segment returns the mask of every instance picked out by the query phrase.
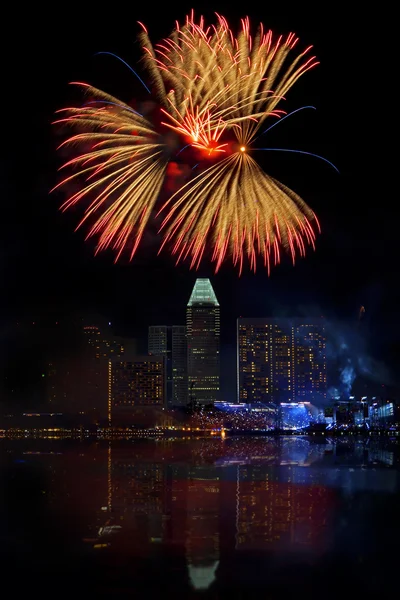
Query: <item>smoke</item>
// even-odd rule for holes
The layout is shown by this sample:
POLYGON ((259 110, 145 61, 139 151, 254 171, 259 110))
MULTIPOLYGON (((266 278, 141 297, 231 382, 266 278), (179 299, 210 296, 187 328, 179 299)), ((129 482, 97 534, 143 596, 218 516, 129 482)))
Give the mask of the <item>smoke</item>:
MULTIPOLYGON (((328 367, 328 398, 339 397, 337 396, 347 397, 358 394, 367 395, 371 393, 375 394, 378 387, 395 385, 391 372, 385 364, 372 356, 371 347, 372 337, 368 326, 363 319, 361 324, 359 319, 345 321, 336 318, 324 316, 325 329, 327 344, 326 348, 328 367)), ((317 306, 302 306, 297 308, 298 315, 307 318, 320 316, 325 313, 317 306)))
POLYGON ((165 185, 166 190, 170 193, 174 193, 179 189, 186 183, 188 178, 191 173, 191 169, 188 165, 172 161, 167 166, 166 174, 165 185))
POLYGON ((348 396, 355 392, 354 388, 356 384, 364 384, 369 391, 371 384, 392 385, 392 377, 389 370, 385 364, 377 360, 370 354, 369 345, 369 332, 361 330, 354 325, 336 321, 326 321, 328 357, 337 375, 337 381, 333 389, 328 390, 328 395, 343 396, 348 396))
POLYGON ((348 364, 344 367, 340 373, 340 381, 342 385, 343 389, 346 396, 350 395, 351 393, 353 383, 356 377, 356 373, 354 368, 351 363, 351 359, 348 359, 348 364))

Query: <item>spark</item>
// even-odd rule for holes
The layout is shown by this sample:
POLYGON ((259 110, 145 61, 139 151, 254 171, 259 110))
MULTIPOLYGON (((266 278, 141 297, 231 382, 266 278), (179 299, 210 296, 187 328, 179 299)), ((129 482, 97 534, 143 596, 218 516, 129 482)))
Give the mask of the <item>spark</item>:
POLYGON ((164 235, 160 250, 170 245, 177 262, 188 259, 192 268, 197 268, 209 251, 217 272, 229 255, 241 274, 246 260, 254 272, 260 256, 269 274, 272 265, 279 264, 284 249, 295 263, 296 256, 304 256, 307 246, 315 247, 316 232, 321 231, 315 213, 291 190, 265 172, 250 155, 255 150, 283 151, 310 155, 324 160, 336 169, 327 159, 305 151, 254 147, 256 139, 290 116, 310 106, 300 108, 288 114, 280 107, 296 81, 319 63, 310 53, 311 46, 291 56, 298 44, 295 34, 276 37, 261 26, 253 33, 248 17, 244 18, 236 36, 224 17, 217 14, 217 24, 207 27, 203 18, 196 22, 193 11, 183 24, 177 23, 171 34, 153 46, 146 28, 142 23, 139 36, 143 49, 143 62, 152 84, 151 89, 127 63, 112 53, 99 53, 114 56, 126 65, 161 106, 163 132, 127 104, 87 84, 79 84, 89 98, 81 107, 62 109, 56 122, 75 130, 60 148, 81 148, 80 153, 63 165, 74 170, 54 188, 74 186, 73 192, 62 204, 62 211, 85 202, 84 215, 77 226, 89 225, 87 237, 94 236, 98 239, 96 253, 111 247, 115 252, 117 260, 127 248, 133 258, 150 218, 161 216, 160 232, 164 235), (181 158, 191 167, 188 179, 159 206, 160 193, 166 194, 165 179, 168 163, 185 151, 181 158), (173 131, 182 143, 180 149, 170 147, 164 130, 173 131), (193 158, 190 148, 201 151, 207 157, 192 166, 193 158), (266 121, 278 119, 266 128, 266 121))
POLYGON ((257 150, 266 151, 277 151, 294 153, 306 155, 311 156, 318 159, 323 161, 330 165, 337 173, 339 173, 339 169, 330 161, 327 159, 317 154, 305 151, 293 149, 273 148, 257 148, 257 150))
POLYGON ((62 205, 62 210, 66 210, 85 199, 91 197, 78 228, 88 221, 92 222, 87 237, 98 236, 97 252, 110 247, 115 251, 117 260, 124 249, 131 247, 131 259, 135 253, 163 183, 167 164, 164 148, 152 126, 147 120, 129 107, 112 97, 91 86, 85 86, 86 92, 97 99, 86 103, 83 107, 66 109, 66 118, 57 120, 73 127, 84 129, 84 133, 71 136, 61 146, 78 145, 84 149, 80 155, 65 165, 72 164, 77 169, 75 173, 61 181, 56 188, 70 184, 75 180, 83 180, 83 184, 79 191, 69 196, 62 205))
POLYGON ((111 52, 103 51, 95 53, 95 57, 97 55, 109 55, 115 58, 125 65, 135 76, 140 82, 149 94, 151 94, 150 90, 143 80, 133 68, 127 62, 117 55, 111 52))
POLYGON ((269 131, 276 126, 282 123, 286 119, 295 114, 303 110, 307 109, 311 109, 315 110, 317 109, 313 106, 304 106, 294 110, 286 115, 280 118, 280 120, 276 122, 271 125, 261 133, 258 137, 254 139, 254 141, 269 131))

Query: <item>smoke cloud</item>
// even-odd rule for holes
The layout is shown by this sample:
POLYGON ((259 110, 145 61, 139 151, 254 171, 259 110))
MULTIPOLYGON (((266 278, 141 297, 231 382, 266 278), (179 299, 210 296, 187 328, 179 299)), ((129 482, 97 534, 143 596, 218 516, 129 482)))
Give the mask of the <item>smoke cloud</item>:
POLYGON ((370 331, 366 323, 356 319, 346 321, 325 315, 320 306, 299 306, 296 311, 298 315, 305 318, 324 317, 327 345, 326 349, 328 366, 328 399, 340 396, 345 397, 361 393, 361 388, 368 391, 373 383, 375 388, 379 385, 390 386, 395 385, 392 374, 386 365, 372 356, 370 331))

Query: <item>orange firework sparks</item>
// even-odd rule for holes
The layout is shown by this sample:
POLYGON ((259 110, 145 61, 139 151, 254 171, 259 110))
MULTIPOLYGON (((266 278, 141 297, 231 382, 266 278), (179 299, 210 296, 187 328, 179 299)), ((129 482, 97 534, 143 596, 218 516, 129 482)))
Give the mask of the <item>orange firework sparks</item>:
MULTIPOLYGON (((197 24, 192 13, 183 25, 177 24, 171 35, 153 47, 145 26, 140 35, 144 51, 145 65, 151 77, 155 94, 163 115, 162 125, 182 140, 181 151, 188 146, 214 158, 211 165, 193 167, 193 176, 166 201, 157 214, 164 213, 160 229, 165 232, 161 248, 170 243, 177 262, 189 257, 193 268, 198 266, 208 246, 217 272, 228 254, 241 270, 246 257, 255 271, 258 255, 262 256, 266 268, 279 262, 282 249, 288 250, 294 263, 296 254, 304 256, 306 245, 314 246, 318 222, 313 211, 293 192, 265 173, 250 155, 265 120, 272 117, 280 118, 287 113, 279 107, 290 89, 301 76, 318 63, 309 53, 311 47, 289 59, 299 40, 293 33, 276 38, 260 24, 255 36, 251 34, 249 18, 242 19, 240 32, 235 36, 224 17, 217 15, 217 25, 207 26, 202 17, 197 24)), ((84 182, 80 189, 63 203, 63 211, 88 198, 85 213, 79 225, 90 223, 88 235, 98 237, 97 251, 113 248, 117 259, 128 246, 133 257, 162 190, 167 191, 164 184, 167 165, 178 156, 149 120, 121 101, 83 83, 91 99, 80 108, 65 108, 57 122, 77 128, 78 132, 64 142, 63 147, 81 146, 82 152, 63 166, 74 168, 74 173, 62 181, 57 188, 75 181, 84 182)))
POLYGON ((250 33, 249 18, 242 19, 242 27, 237 38, 230 29, 225 18, 218 15, 218 25, 206 28, 203 18, 197 25, 192 14, 183 26, 177 25, 171 36, 153 47, 146 31, 141 35, 144 46, 146 63, 157 85, 157 89, 162 92, 166 106, 164 110, 165 115, 172 121, 169 126, 186 135, 203 148, 214 147, 215 135, 220 138, 224 130, 240 126, 242 138, 250 141, 267 117, 286 114, 276 106, 299 77, 318 63, 313 56, 307 58, 311 46, 289 63, 287 58, 298 42, 294 34, 289 34, 285 39, 281 36, 275 40, 271 31, 265 32, 262 24, 254 37, 250 33))

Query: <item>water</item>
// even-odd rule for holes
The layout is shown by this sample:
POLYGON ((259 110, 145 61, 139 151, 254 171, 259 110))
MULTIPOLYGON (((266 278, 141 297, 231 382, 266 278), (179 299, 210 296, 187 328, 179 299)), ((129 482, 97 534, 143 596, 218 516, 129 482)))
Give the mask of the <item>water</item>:
POLYGON ((356 594, 366 597, 396 592, 399 561, 400 505, 400 447, 396 441, 352 440, 321 440, 294 437, 270 438, 241 437, 224 439, 92 442, 53 440, 0 440, 0 495, 2 587, 20 593, 39 592, 42 598, 82 596, 116 598, 285 598, 297 593, 312 598, 334 598, 356 594))

